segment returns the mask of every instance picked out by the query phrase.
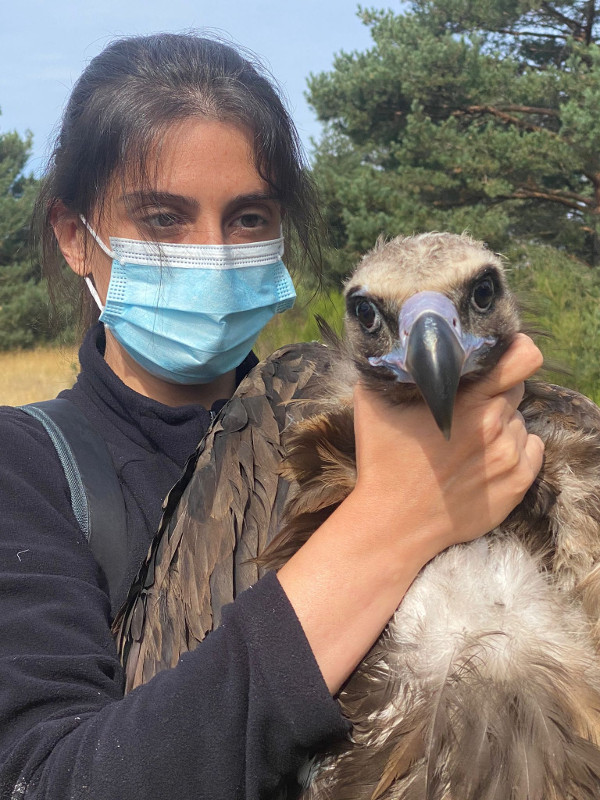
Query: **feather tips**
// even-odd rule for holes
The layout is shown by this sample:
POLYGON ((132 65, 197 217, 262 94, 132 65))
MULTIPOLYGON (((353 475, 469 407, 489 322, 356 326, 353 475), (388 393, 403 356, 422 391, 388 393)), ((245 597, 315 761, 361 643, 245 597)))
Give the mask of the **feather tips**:
POLYGON ((301 404, 295 408, 291 402, 316 393, 310 379, 328 374, 330 359, 328 349, 316 343, 283 348, 251 371, 222 410, 187 466, 184 475, 165 500, 162 523, 123 608, 115 620, 114 629, 126 671, 126 691, 146 681, 162 669, 175 665, 183 653, 194 648, 220 622, 221 608, 258 579, 260 572, 253 560, 279 528, 279 520, 289 486, 279 474, 282 433, 293 419, 301 417, 301 404))
MULTIPOLYGON (((315 758, 307 778, 302 800, 593 800, 600 785, 600 474, 600 412, 589 400, 560 387, 530 382, 520 408, 529 430, 541 436, 546 445, 545 466, 521 505, 486 540, 452 548, 434 559, 418 576, 390 624, 339 694, 339 703, 353 726, 352 739, 315 758)), ((355 480, 352 391, 358 372, 368 381, 369 371, 356 318, 343 342, 322 324, 328 348, 308 345, 282 349, 248 375, 190 461, 185 474, 167 498, 161 529, 117 622, 129 688, 176 661, 184 650, 193 648, 218 622, 221 606, 257 578, 262 568, 279 566, 293 554, 352 489, 355 480)), ((403 296, 428 287, 458 299, 482 263, 492 263, 501 275, 502 261, 467 236, 431 234, 379 244, 361 263, 348 288, 377 284, 392 319, 403 296)), ((495 317, 505 346, 518 328, 516 305, 505 287, 495 317)), ((400 390, 388 381, 381 388, 398 402, 407 401, 406 386, 400 390)))
POLYGON ((350 797, 395 800, 483 800, 546 800, 550 797, 592 800, 600 783, 600 752, 596 747, 600 731, 600 675, 596 654, 588 639, 586 617, 555 591, 551 578, 539 571, 539 562, 511 537, 487 537, 487 541, 455 547, 433 560, 420 574, 381 639, 339 695, 346 716, 354 723, 353 738, 342 752, 324 758, 320 769, 314 766, 311 786, 306 788, 305 799, 345 800, 350 797), (362 789, 353 796, 351 792, 356 785, 362 789), (455 591, 459 575, 462 590, 455 591))

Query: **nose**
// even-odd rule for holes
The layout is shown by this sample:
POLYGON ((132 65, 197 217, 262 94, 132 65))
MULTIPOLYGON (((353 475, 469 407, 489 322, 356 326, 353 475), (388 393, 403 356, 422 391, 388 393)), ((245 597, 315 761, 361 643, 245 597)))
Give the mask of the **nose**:
POLYGON ((211 245, 221 245, 226 243, 226 237, 220 225, 205 225, 199 224, 190 237, 193 243, 211 245))
POLYGON ((210 209, 205 209, 203 213, 197 218, 193 227, 189 232, 188 237, 189 243, 212 245, 219 245, 226 244, 227 240, 221 215, 217 213, 210 213, 210 209))

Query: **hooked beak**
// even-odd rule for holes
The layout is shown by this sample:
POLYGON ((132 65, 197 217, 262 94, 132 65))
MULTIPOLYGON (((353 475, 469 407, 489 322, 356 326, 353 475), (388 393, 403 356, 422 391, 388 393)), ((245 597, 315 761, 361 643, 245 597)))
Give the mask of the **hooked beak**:
POLYGON ((475 368, 475 359, 471 357, 483 348, 488 348, 495 343, 495 339, 486 339, 468 334, 463 335, 457 310, 448 298, 438 292, 422 292, 413 296, 403 305, 399 317, 399 346, 384 356, 368 358, 372 365, 385 367, 393 372, 397 380, 416 384, 431 411, 438 426, 446 439, 450 438, 454 405, 460 377, 475 368))
POLYGON ((412 377, 431 411, 438 426, 448 441, 450 434, 455 399, 464 360, 464 350, 445 318, 433 312, 425 312, 417 319, 412 327, 407 341, 405 362, 407 370, 412 377))

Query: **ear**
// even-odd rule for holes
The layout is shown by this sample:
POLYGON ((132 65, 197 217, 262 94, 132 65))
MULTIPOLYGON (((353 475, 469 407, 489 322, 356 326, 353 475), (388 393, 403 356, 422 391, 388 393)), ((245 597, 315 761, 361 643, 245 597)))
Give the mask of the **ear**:
POLYGON ((86 232, 77 214, 68 210, 60 200, 54 206, 50 214, 50 221, 60 249, 65 259, 73 271, 80 276, 84 276, 90 273, 91 269, 86 263, 86 232))

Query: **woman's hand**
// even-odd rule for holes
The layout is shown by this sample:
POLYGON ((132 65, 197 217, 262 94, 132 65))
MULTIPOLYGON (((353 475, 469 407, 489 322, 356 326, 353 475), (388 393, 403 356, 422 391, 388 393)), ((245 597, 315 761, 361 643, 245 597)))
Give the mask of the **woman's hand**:
POLYGON ((448 546, 476 538, 499 524, 522 498, 542 465, 543 445, 540 439, 527 433, 517 408, 523 395, 523 381, 541 367, 542 355, 529 338, 520 334, 488 378, 461 388, 456 401, 451 440, 446 442, 424 404, 394 408, 361 385, 355 389, 355 408, 358 478, 355 489, 278 573, 279 580, 298 616, 329 689, 334 694, 375 641, 424 564, 448 546))
POLYGON ((410 519, 413 523, 397 532, 402 539, 420 537, 424 562, 451 544, 468 541, 487 532, 500 523, 522 499, 541 467, 544 445, 538 437, 527 433, 521 414, 517 410, 524 393, 523 382, 541 366, 542 354, 529 338, 520 334, 489 375, 460 389, 456 400, 451 438, 445 441, 425 403, 394 407, 359 383, 355 391, 355 425, 358 477, 356 489, 364 508, 380 515, 384 508, 398 520, 410 519))

